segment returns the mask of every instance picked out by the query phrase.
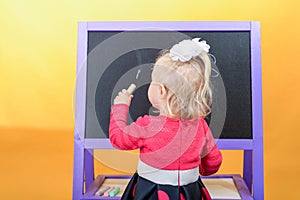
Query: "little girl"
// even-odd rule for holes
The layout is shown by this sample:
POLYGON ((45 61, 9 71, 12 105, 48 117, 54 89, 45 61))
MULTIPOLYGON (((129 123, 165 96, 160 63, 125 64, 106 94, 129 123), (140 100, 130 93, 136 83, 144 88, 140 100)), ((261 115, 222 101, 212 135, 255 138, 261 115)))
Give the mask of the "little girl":
POLYGON ((204 41, 199 41, 199 37, 192 40, 184 40, 172 47, 170 51, 166 51, 157 59, 152 72, 152 81, 148 90, 148 97, 153 107, 157 108, 160 112, 160 116, 153 116, 147 115, 140 117, 134 122, 127 126, 127 119, 130 103, 133 96, 127 90, 123 89, 114 100, 114 104, 111 109, 109 133, 111 143, 116 148, 124 150, 140 149, 140 155, 138 163, 137 171, 133 176, 124 193, 121 199, 128 200, 132 199, 137 200, 180 200, 184 199, 189 200, 197 200, 210 198, 200 179, 199 174, 206 176, 217 172, 222 162, 222 156, 215 143, 211 132, 204 118, 210 113, 212 98, 210 83, 211 65, 208 53, 210 46, 204 41))

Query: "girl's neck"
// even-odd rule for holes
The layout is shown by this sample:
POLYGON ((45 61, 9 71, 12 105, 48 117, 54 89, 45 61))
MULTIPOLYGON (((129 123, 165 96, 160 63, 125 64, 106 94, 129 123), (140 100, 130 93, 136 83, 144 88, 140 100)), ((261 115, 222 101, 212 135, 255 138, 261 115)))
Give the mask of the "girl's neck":
POLYGON ((176 117, 172 116, 165 110, 164 106, 160 105, 156 105, 156 108, 159 112, 159 116, 161 116, 176 120, 179 120, 180 118, 181 117, 176 117))
POLYGON ((175 120, 179 120, 180 118, 172 116, 169 114, 163 111, 160 111, 159 117, 160 116, 161 116, 175 120))

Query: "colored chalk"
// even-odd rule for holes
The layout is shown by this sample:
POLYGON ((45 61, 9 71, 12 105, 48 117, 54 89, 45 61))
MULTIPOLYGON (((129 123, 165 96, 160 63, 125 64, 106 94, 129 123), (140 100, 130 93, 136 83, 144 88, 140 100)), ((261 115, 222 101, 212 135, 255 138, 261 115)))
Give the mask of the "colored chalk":
POLYGON ((117 187, 113 189, 109 194, 110 197, 113 197, 117 195, 120 190, 120 187, 117 187))
POLYGON ((109 193, 116 187, 111 187, 110 189, 104 192, 103 196, 109 196, 109 193))
POLYGON ((110 187, 109 186, 105 186, 105 187, 98 190, 95 194, 95 196, 102 196, 106 191, 110 189, 110 187))

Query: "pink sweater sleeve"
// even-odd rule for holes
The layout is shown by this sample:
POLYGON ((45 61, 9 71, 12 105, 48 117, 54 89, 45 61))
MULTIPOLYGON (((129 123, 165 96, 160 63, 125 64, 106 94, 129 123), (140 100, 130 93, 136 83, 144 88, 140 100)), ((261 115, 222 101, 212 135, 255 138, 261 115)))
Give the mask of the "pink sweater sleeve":
POLYGON ((201 175, 206 176, 216 173, 219 169, 221 165, 222 161, 222 155, 220 151, 215 143, 213 136, 210 130, 205 121, 204 122, 204 128, 206 131, 206 142, 203 149, 201 156, 200 169, 199 167, 200 173, 201 175))
POLYGON ((140 117, 134 122, 129 125, 127 123, 128 114, 129 106, 125 104, 116 104, 111 107, 110 121, 109 130, 109 138, 112 144, 115 148, 126 150, 131 150, 136 149, 142 147, 144 142, 144 138, 143 137, 146 131, 146 127, 147 123, 147 117, 140 117))

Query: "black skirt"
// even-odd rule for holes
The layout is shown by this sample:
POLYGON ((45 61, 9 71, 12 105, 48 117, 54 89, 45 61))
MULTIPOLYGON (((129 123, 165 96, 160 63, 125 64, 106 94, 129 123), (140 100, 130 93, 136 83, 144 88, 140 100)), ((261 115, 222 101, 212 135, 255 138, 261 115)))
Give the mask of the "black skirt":
POLYGON ((211 199, 207 191, 200 178, 196 182, 192 183, 182 186, 177 186, 157 184, 142 177, 141 178, 136 172, 131 179, 124 192, 121 200, 207 200, 211 199))

